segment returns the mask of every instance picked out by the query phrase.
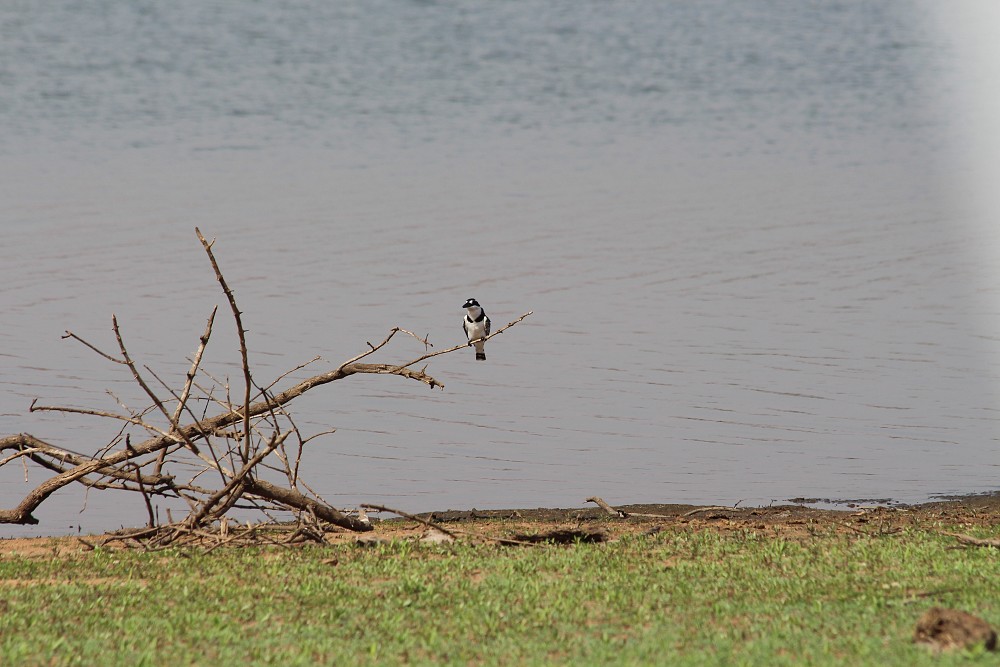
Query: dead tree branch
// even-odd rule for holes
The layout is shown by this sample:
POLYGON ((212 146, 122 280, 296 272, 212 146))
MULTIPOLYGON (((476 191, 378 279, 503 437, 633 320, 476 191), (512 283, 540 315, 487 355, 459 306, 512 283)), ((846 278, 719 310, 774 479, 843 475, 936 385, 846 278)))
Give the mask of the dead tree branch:
POLYGON ((226 296, 231 308, 236 325, 239 341, 245 385, 243 419, 244 429, 243 460, 246 461, 249 457, 250 438, 251 438, 249 409, 252 380, 249 367, 248 355, 245 336, 246 330, 242 322, 241 312, 238 308, 232 291, 225 280, 212 251, 213 242, 209 243, 196 226, 195 231, 209 258, 218 280, 226 296))
MULTIPOLYGON (((119 350, 117 355, 107 353, 68 330, 62 338, 72 338, 105 359, 129 369, 132 379, 152 405, 136 411, 112 395, 121 410, 42 405, 35 398, 27 410, 99 417, 119 422, 118 434, 90 455, 53 445, 25 432, 0 438, 0 466, 18 463, 25 466, 25 482, 29 463, 55 474, 31 489, 14 508, 0 510, 0 523, 36 524, 35 510, 56 491, 75 483, 94 489, 123 490, 140 494, 150 526, 137 534, 163 545, 184 536, 200 534, 209 523, 226 518, 232 509, 253 509, 270 518, 273 509, 309 516, 352 531, 372 530, 371 524, 333 508, 302 482, 309 495, 299 490, 299 471, 305 444, 317 435, 303 436, 286 407, 309 390, 360 374, 393 375, 425 384, 432 389, 445 386, 425 370, 411 368, 420 362, 466 348, 466 342, 434 352, 427 335, 422 338, 401 326, 391 329, 383 341, 333 368, 274 392, 275 387, 319 357, 279 375, 272 383, 258 386, 251 375, 243 315, 214 255, 213 244, 195 230, 231 309, 236 326, 244 385, 241 398, 230 401, 229 383, 216 378, 204 366, 204 356, 213 331, 218 305, 211 312, 179 391, 147 365, 138 364, 128 350, 118 319, 112 315, 112 331, 119 350), (398 332, 410 336, 424 345, 424 353, 405 363, 371 363, 365 360, 384 349, 398 332), (153 499, 180 499, 190 508, 185 518, 176 522, 166 508, 167 523, 160 525, 153 499), (299 444, 293 466, 283 444, 293 433, 299 444), (264 475, 285 475, 285 483, 263 479, 264 475), (144 376, 153 377, 162 387, 159 395, 144 376), (267 462, 272 453, 282 462, 278 465, 267 462), (215 404, 222 408, 215 415, 208 412, 215 404), (133 443, 135 433, 143 434, 144 440, 133 443), (215 478, 217 487, 204 481, 215 478), (198 400, 205 408, 192 405, 198 400)), ((531 315, 531 310, 483 339, 488 341, 531 315)))
POLYGON ((586 498, 586 502, 592 502, 596 504, 608 514, 617 518, 626 518, 630 515, 622 510, 615 509, 609 505, 601 498, 596 496, 586 498))

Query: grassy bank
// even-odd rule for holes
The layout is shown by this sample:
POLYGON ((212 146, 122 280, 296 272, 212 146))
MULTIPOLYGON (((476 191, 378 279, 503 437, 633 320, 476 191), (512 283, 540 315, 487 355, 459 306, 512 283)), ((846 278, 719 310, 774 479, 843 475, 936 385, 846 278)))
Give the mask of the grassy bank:
MULTIPOLYGON (((995 664, 995 654, 963 652, 934 656, 911 642, 914 622, 931 605, 969 610, 996 625, 1000 618, 1000 558, 995 548, 958 549, 939 529, 909 525, 896 532, 843 530, 835 524, 809 523, 792 532, 752 522, 720 528, 674 522, 652 535, 623 530, 610 543, 517 547, 462 543, 431 546, 403 540, 366 548, 350 544, 147 553, 107 549, 57 554, 10 553, 0 541, 0 664, 29 665, 444 664, 900 665, 995 664)), ((984 536, 996 533, 980 526, 970 532, 984 536)), ((490 530, 503 531, 503 522, 491 521, 490 530)))

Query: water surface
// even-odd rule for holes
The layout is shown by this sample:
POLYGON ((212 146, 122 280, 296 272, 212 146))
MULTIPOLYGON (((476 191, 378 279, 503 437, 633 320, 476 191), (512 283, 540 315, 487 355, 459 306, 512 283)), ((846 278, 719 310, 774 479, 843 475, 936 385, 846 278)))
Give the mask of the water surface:
MULTIPOLYGON (((112 351, 111 314, 117 314, 133 356, 179 385, 212 306, 225 302, 192 229, 217 238, 216 253, 245 314, 254 374, 262 383, 320 354, 316 374, 364 350, 396 325, 428 336, 439 347, 461 342, 461 304, 471 295, 482 301, 496 327, 531 309, 534 315, 488 345, 489 362, 476 364, 472 352, 435 359, 427 370, 447 385, 443 393, 399 378, 358 377, 315 390, 292 404, 298 425, 307 432, 338 431, 311 443, 307 480, 320 495, 339 506, 375 501, 410 509, 576 505, 595 493, 612 502, 771 503, 794 497, 924 500, 936 494, 997 489, 997 305, 991 248, 997 237, 966 204, 952 110, 962 80, 954 42, 923 3, 525 2, 473 6, 449 2, 347 2, 5 3, 0 9, 0 218, 6 252, 0 273, 0 433, 25 431, 77 451, 94 451, 118 432, 114 423, 26 411, 31 402, 107 409, 144 403, 125 372, 61 335, 68 329, 112 351)), ((42 505, 38 533, 107 529, 144 520, 121 499, 72 490, 42 505)), ((234 330, 222 308, 207 357, 219 377, 239 378, 234 330)), ((9 466, 0 472, 0 503, 9 508, 46 475, 9 466)), ((422 346, 406 338, 379 357, 393 362, 419 355, 422 346)))

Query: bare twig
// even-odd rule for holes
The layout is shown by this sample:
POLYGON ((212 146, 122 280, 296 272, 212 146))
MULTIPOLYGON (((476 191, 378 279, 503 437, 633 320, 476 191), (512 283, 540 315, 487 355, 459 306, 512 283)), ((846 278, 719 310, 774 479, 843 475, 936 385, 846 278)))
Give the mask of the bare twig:
POLYGON ((411 336, 425 345, 425 350, 435 346, 429 342, 429 334, 427 334, 422 338, 412 332, 402 328, 398 328, 399 331, 406 334, 411 336))
POLYGON ((244 480, 252 472, 253 468, 283 442, 289 433, 275 434, 267 445, 245 464, 243 468, 221 489, 205 502, 201 508, 190 516, 187 522, 188 527, 193 527, 199 524, 202 520, 222 498, 231 495, 233 503, 240 494, 238 487, 244 486, 244 480))
MULTIPOLYGON (((142 497, 147 510, 148 522, 148 526, 152 527, 156 525, 155 512, 151 503, 149 494, 143 484, 139 466, 133 462, 131 465, 135 471, 140 493, 142 497)), ((130 438, 127 433, 125 443, 127 449, 131 448, 130 438)), ((167 450, 161 450, 162 453, 167 450)))
POLYGON ((229 302, 237 328, 245 383, 243 419, 244 431, 243 454, 243 461, 248 460, 250 453, 250 416, 249 411, 252 382, 249 366, 245 335, 246 331, 242 323, 241 312, 237 306, 233 292, 229 287, 218 265, 210 244, 196 226, 195 231, 209 258, 218 280, 229 302))
MULTIPOLYGON (((151 432, 167 437, 169 437, 168 433, 138 418, 100 410, 59 406, 45 406, 36 404, 36 398, 29 407, 29 412, 40 412, 44 411, 70 413, 103 417, 118 420, 139 426, 151 432)), ((180 443, 179 438, 176 442, 180 443)))
POLYGON ((125 362, 104 352, 85 340, 70 331, 66 330, 64 335, 62 337, 63 339, 70 338, 76 340, 101 356, 115 363, 124 365, 125 362))
POLYGON ((160 399, 150 388, 139 373, 125 346, 118 322, 116 317, 113 313, 112 318, 113 330, 121 352, 123 361, 129 368, 135 380, 164 416, 170 421, 170 415, 160 399))
POLYGON ((204 353, 210 338, 214 321, 219 306, 215 306, 212 311, 208 319, 205 330, 199 340, 199 346, 192 361, 192 364, 186 375, 186 380, 174 412, 170 421, 172 425, 176 430, 180 416, 186 405, 190 392, 204 353))
POLYGON ((264 395, 274 387, 278 383, 290 375, 322 359, 323 358, 318 355, 306 362, 300 364, 280 375, 264 388, 260 390, 260 395, 264 395))
POLYGON ((366 342, 370 349, 370 350, 363 352, 342 363, 338 370, 342 369, 362 359, 367 357, 387 345, 388 343, 400 329, 398 327, 392 329, 383 341, 377 345, 373 345, 369 342, 366 342))

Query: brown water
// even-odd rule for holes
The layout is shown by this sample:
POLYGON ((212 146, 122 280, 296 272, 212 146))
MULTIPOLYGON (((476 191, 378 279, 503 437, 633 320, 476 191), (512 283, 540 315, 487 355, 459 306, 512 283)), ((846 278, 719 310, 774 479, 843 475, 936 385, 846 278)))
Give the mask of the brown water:
MULTIPOLYGON (((223 5, 123 8, 109 4, 81 17, 68 3, 43 16, 26 3, 3 9, 9 86, 0 167, 0 224, 3 230, 0 432, 24 431, 78 451, 93 451, 116 435, 114 423, 27 412, 29 402, 114 409, 109 390, 132 407, 143 402, 124 372, 60 335, 67 329, 111 350, 110 317, 117 314, 133 355, 179 385, 211 307, 224 301, 192 228, 218 238, 216 253, 245 313, 255 377, 262 382, 320 354, 315 374, 356 354, 396 325, 424 334, 439 347, 462 341, 460 304, 474 295, 498 326, 531 309, 535 315, 489 345, 489 362, 475 363, 471 352, 436 359, 427 370, 447 385, 443 393, 396 378, 360 377, 312 391, 292 405, 301 429, 338 433, 312 442, 306 480, 338 506, 377 501, 410 509, 576 505, 595 493, 614 503, 679 501, 765 504, 793 497, 925 499, 935 494, 997 489, 997 307, 991 245, 997 237, 962 200, 951 125, 933 102, 954 55, 948 40, 927 29, 921 4, 899 2, 873 7, 787 4, 753 10, 720 3, 713 18, 689 3, 634 3, 610 13, 603 4, 511 3, 489 10, 416 3, 386 4, 379 22, 361 5, 303 4, 223 11, 223 5)), ((43 504, 39 532, 106 529, 143 520, 119 498, 72 491, 43 504)), ((238 377, 232 324, 220 316, 208 358, 214 373, 238 377)), ((0 469, 0 503, 9 508, 46 475, 0 469)), ((409 338, 386 351, 384 361, 415 357, 422 348, 409 338)))

